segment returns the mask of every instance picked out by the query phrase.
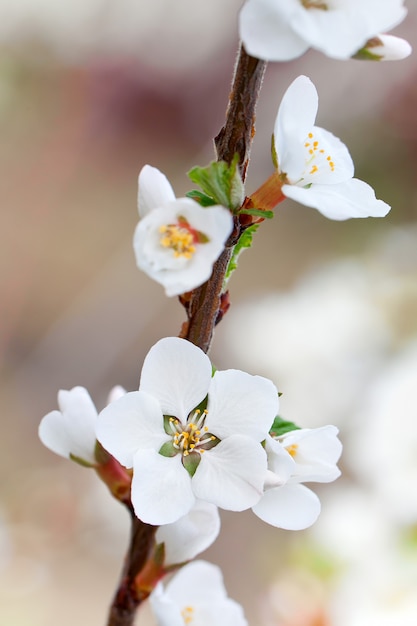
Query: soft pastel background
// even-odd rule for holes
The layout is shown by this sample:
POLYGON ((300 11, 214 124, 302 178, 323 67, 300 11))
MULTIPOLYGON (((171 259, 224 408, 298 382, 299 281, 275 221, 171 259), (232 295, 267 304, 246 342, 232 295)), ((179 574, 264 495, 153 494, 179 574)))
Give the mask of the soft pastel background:
MULTIPOLYGON (((9 626, 102 626, 120 571, 127 536, 127 515, 89 471, 56 457, 38 443, 37 429, 41 416, 57 407, 57 389, 85 385, 100 409, 114 383, 136 389, 144 355, 158 337, 177 334, 184 315, 176 299, 166 300, 161 288, 136 269, 130 241, 137 221, 136 188, 138 170, 147 162, 165 171, 179 195, 191 188, 184 172, 213 158, 212 139, 223 122, 238 41, 236 15, 243 1, 99 0, 0 0, 0 108, 1 254, 0 364, 1 368, 0 623, 9 626)), ((247 187, 250 193, 271 173, 269 142, 280 98, 291 81, 302 72, 312 78, 320 94, 319 124, 339 135, 349 145, 360 178, 366 179, 394 209, 386 219, 331 223, 311 209, 284 203, 258 234, 252 252, 246 252, 231 283, 232 309, 217 331, 211 355, 219 368, 235 367, 272 377, 282 392, 283 415, 306 427, 337 423, 345 446, 342 481, 319 489, 323 502, 323 516, 310 532, 292 534, 270 528, 250 514, 224 514, 221 537, 206 556, 222 566, 230 595, 242 603, 251 623, 266 626, 414 626, 417 621, 417 57, 398 63, 335 62, 312 52, 294 63, 269 65, 258 109, 257 129, 247 187)), ((417 45, 417 5, 409 0, 409 19, 394 31, 417 45)), ((138 623, 152 623, 145 612, 138 623)))

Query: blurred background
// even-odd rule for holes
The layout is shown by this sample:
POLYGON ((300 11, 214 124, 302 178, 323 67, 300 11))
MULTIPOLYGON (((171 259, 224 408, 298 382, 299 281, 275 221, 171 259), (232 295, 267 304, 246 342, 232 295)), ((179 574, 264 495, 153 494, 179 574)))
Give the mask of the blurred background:
MULTIPOLYGON (((184 315, 176 299, 167 300, 161 288, 136 269, 131 243, 137 219, 137 172, 147 162, 166 173, 179 197, 192 187, 185 174, 194 165, 204 165, 214 157, 212 141, 223 123, 238 42, 237 15, 243 0, 190 1, 147 0, 0 0, 0 130, 1 242, 0 365, 1 369, 0 622, 9 626, 102 625, 119 576, 127 539, 128 519, 122 507, 112 500, 92 472, 55 456, 41 446, 36 433, 41 416, 57 407, 57 390, 85 385, 100 410, 113 384, 136 390, 143 358, 157 338, 178 334, 184 315)), ((324 508, 318 522, 310 531, 291 533, 270 528, 251 514, 224 514, 221 537, 205 557, 222 566, 229 594, 243 604, 250 623, 265 626, 415 626, 417 618, 417 56, 395 63, 336 62, 312 51, 295 62, 269 65, 257 112, 257 129, 246 188, 251 193, 272 173, 269 149, 275 114, 284 91, 297 75, 306 74, 316 83, 320 98, 318 124, 339 135, 352 151, 357 177, 366 180, 393 209, 387 218, 330 222, 313 210, 286 201, 256 235, 254 247, 241 258, 240 267, 230 283, 232 307, 216 333, 211 355, 218 368, 238 368, 271 377, 282 392, 282 416, 305 427, 337 424, 344 444, 343 479, 318 489, 324 508)), ((417 46, 417 2, 408 0, 409 18, 393 32, 417 46)), ((152 624, 146 610, 137 623, 152 624)))

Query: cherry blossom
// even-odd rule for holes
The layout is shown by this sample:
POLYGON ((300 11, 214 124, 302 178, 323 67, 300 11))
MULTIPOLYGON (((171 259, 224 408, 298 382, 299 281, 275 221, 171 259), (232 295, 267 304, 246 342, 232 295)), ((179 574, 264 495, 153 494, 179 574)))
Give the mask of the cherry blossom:
POLYGON ((247 0, 240 13, 239 22, 240 35, 248 53, 255 57, 269 61, 286 61, 299 57, 310 48, 314 48, 333 58, 340 59, 347 59, 353 56, 367 44, 368 40, 392 29, 402 21, 407 13, 402 0, 338 0, 247 0))
POLYGON ((329 219, 340 220, 357 217, 384 217, 391 209, 386 203, 375 198, 374 190, 366 183, 353 177, 354 167, 352 159, 346 146, 330 132, 314 125, 318 107, 318 97, 316 89, 312 82, 306 76, 299 76, 290 86, 285 93, 278 111, 274 129, 274 146, 280 181, 284 183, 281 190, 283 195, 303 204, 316 209, 329 219))
POLYGON ((133 468, 131 500, 138 518, 147 523, 158 525, 174 522, 189 513, 197 498, 228 510, 241 511, 254 505, 262 496, 267 460, 265 451, 261 444, 267 435, 278 409, 278 393, 272 381, 236 370, 216 371, 213 377, 210 360, 204 352, 186 340, 170 337, 161 340, 152 347, 145 359, 141 376, 139 391, 128 393, 104 409, 99 416, 97 428, 97 439, 124 467, 133 468))
POLYGON ((233 218, 228 209, 219 205, 203 208, 195 201, 189 198, 176 198, 170 183, 158 169, 145 164, 139 175, 138 206, 141 219, 135 231, 133 244, 137 265, 153 279, 163 285, 167 296, 175 296, 191 290, 199 286, 209 279, 214 262, 218 259, 233 228, 233 218))
POLYGON ((274 526, 290 530, 300 530, 311 526, 316 520, 320 512, 320 502, 316 494, 301 483, 308 482, 330 482, 341 476, 336 464, 342 452, 342 445, 337 437, 338 429, 332 425, 315 429, 300 429, 289 432, 277 438, 269 437, 266 441, 266 449, 268 456, 268 473, 263 497, 252 509, 256 515, 266 522, 274 526))
POLYGON ((194 561, 181 569, 165 587, 160 582, 150 596, 150 601, 158 626, 183 626, 187 624, 195 624, 199 626, 247 626, 242 607, 236 602, 228 597, 224 585, 220 568, 205 561, 194 561))

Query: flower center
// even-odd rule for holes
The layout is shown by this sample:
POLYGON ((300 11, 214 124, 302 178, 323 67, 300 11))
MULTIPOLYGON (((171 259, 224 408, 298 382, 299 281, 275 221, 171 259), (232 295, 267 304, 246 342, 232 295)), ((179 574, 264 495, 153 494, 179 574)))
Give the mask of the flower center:
POLYGON ((160 235, 160 245, 165 248, 170 248, 173 252, 175 258, 182 257, 188 259, 192 258, 196 250, 195 243, 195 238, 187 222, 181 222, 178 224, 161 225, 159 229, 160 235))
POLYGON ((295 458, 298 448, 298 444, 293 444, 291 445, 285 447, 285 448, 287 452, 291 455, 291 457, 295 458))
POLYGON ((335 170, 335 164, 331 155, 327 154, 325 148, 320 145, 320 141, 316 139, 313 132, 310 132, 304 144, 307 152, 306 161, 306 165, 309 171, 305 174, 313 175, 319 172, 322 168, 326 168, 327 171, 332 172, 335 170))
POLYGON ((194 451, 201 454, 206 450, 214 446, 213 442, 218 441, 216 437, 208 432, 208 427, 204 425, 205 420, 207 416, 207 410, 201 411, 197 408, 189 417, 184 425, 177 419, 173 417, 169 417, 169 423, 173 436, 172 446, 185 457, 194 451))
POLYGON ((182 618, 183 616, 184 624, 187 625, 192 624, 192 623, 194 619, 193 613, 194 615, 194 608, 191 606, 186 606, 181 612, 182 618))

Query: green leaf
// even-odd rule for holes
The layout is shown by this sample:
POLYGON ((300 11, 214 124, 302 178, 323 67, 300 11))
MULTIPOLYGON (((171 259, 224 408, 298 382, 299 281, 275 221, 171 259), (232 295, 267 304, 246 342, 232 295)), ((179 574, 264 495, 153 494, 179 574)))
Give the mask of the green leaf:
POLYGON ((244 186, 239 171, 238 166, 239 158, 236 153, 230 165, 223 161, 215 161, 211 163, 206 167, 195 167, 187 173, 191 181, 199 185, 203 191, 205 197, 212 198, 216 203, 229 208, 234 211, 242 205, 244 198, 244 186))
POLYGON ((233 250, 232 256, 229 262, 226 272, 225 277, 225 281, 229 280, 231 275, 238 265, 238 260, 240 255, 246 248, 250 248, 252 245, 253 236, 260 224, 254 224, 250 226, 243 232, 233 250))
POLYGON ((214 199, 203 193, 197 190, 193 190, 191 191, 186 193, 186 196, 196 201, 203 207, 207 207, 212 206, 217 204, 217 203, 214 199))
POLYGON ((298 430, 301 428, 292 422, 284 420, 280 417, 276 416, 270 430, 270 435, 277 437, 294 430, 298 430))
POLYGON ((245 214, 257 216, 267 219, 270 219, 274 217, 274 212, 272 211, 260 209, 254 209, 241 209, 238 214, 245 214))

